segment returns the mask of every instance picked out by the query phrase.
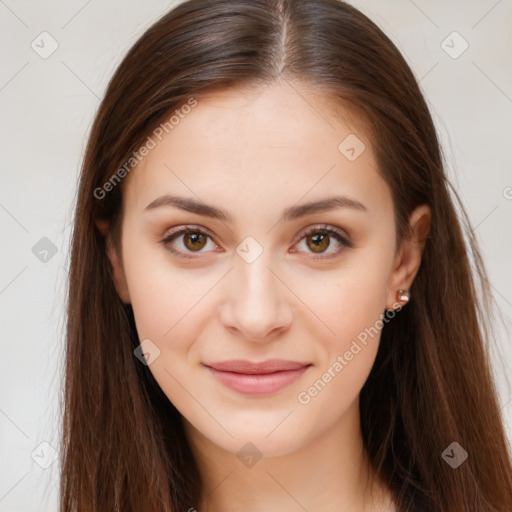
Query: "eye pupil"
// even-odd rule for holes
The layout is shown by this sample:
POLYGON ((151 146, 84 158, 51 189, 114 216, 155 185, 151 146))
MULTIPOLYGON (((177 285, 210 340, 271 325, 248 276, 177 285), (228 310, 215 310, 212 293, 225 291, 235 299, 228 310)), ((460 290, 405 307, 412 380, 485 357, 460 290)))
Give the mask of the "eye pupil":
POLYGON ((321 252, 329 247, 329 236, 325 234, 316 234, 307 238, 309 239, 307 240, 313 240, 313 245, 309 247, 315 252, 321 252))
POLYGON ((206 243, 205 236, 201 233, 186 233, 184 236, 184 243, 187 248, 193 250, 199 250, 203 248, 206 243), (190 241, 192 244, 190 247, 188 244, 190 241), (201 239, 202 236, 202 241, 201 239))

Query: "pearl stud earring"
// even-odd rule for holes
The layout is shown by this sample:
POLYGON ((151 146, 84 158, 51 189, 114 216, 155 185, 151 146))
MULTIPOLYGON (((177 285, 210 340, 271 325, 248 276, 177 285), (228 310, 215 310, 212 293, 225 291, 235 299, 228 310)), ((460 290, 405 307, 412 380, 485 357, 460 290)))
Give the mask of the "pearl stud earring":
POLYGON ((408 302, 410 298, 410 294, 409 290, 399 289, 397 292, 396 296, 398 301, 406 302, 407 303, 408 302))

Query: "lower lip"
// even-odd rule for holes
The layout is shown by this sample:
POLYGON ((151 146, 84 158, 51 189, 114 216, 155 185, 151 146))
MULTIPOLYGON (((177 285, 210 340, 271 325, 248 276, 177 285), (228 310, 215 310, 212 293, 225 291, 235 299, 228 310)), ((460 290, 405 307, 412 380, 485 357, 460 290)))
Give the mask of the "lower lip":
POLYGON ((289 370, 276 372, 268 374, 246 374, 216 370, 208 366, 208 368, 216 379, 227 387, 241 394, 255 396, 259 396, 271 394, 279 391, 288 386, 300 377, 310 366, 305 366, 294 370, 289 370))

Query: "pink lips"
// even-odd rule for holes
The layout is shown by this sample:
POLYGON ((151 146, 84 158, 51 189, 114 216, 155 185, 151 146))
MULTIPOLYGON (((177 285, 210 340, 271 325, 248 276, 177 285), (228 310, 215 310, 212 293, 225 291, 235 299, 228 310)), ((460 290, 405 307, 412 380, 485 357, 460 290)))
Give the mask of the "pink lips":
POLYGON ((257 396, 270 394, 278 391, 289 385, 293 382, 306 371, 310 364, 276 359, 271 359, 259 363, 255 363, 244 360, 235 360, 205 364, 209 369, 217 380, 234 391, 247 395, 257 396))

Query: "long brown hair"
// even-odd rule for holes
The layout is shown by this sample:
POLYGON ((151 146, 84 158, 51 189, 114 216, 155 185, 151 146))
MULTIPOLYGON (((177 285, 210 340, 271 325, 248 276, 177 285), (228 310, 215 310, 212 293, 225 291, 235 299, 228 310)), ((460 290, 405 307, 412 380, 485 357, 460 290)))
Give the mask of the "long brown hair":
POLYGON ((103 237, 94 224, 99 218, 109 222, 114 244, 120 254, 123 183, 111 179, 136 154, 158 124, 186 104, 213 90, 270 85, 278 80, 314 85, 333 104, 333 111, 347 104, 366 121, 380 171, 393 193, 398 246, 405 235, 410 214, 416 205, 429 204, 432 212, 431 229, 420 268, 411 290, 411 302, 382 329, 380 347, 373 367, 360 395, 361 422, 365 447, 373 468, 390 487, 400 512, 510 512, 512 508, 512 464, 489 362, 487 317, 492 303, 485 271, 465 210, 446 178, 441 151, 431 115, 410 68, 389 38, 368 18, 352 6, 337 0, 189 0, 175 7, 148 29, 128 52, 110 82, 91 129, 80 178, 71 250, 67 316, 67 335, 61 463, 60 512, 167 512, 197 508, 202 484, 177 411, 144 365, 133 355, 139 341, 130 304, 123 304, 116 291, 103 237), (455 441, 468 453, 468 459, 455 469, 440 455, 455 441), (460 218, 455 209, 455 201, 461 206, 460 218))

